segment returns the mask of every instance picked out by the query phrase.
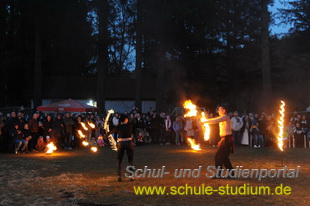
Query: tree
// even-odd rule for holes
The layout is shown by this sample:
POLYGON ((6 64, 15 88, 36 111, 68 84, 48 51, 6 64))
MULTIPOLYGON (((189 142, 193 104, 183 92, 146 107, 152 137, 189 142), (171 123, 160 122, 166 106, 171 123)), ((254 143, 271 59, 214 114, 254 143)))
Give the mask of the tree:
POLYGON ((109 41, 108 24, 109 5, 107 0, 97 0, 96 2, 98 10, 98 19, 99 23, 98 28, 98 59, 97 80, 97 106, 100 108, 105 108, 106 84, 106 78, 108 70, 109 61, 108 52, 109 41))
MULTIPOLYGON (((269 97, 271 97, 272 93, 271 86, 272 88, 271 82, 270 55, 269 34, 270 13, 268 11, 268 6, 270 2, 269 0, 261 0, 262 16, 262 24, 261 29, 262 27, 262 32, 261 37, 262 35, 262 61, 261 65, 262 73, 263 96, 263 100, 267 100, 268 101, 264 103, 266 104, 269 100, 270 102, 269 97)), ((268 105, 263 105, 266 106, 268 105)))
POLYGON ((310 0, 295 0, 286 2, 282 1, 282 3, 286 5, 289 9, 280 9, 280 15, 282 19, 283 23, 293 25, 292 29, 291 27, 291 32, 302 31, 309 31, 310 29, 310 0))
POLYGON ((142 8, 141 4, 142 4, 141 0, 137 0, 137 14, 136 33, 136 60, 135 79, 135 94, 136 92, 135 101, 135 106, 140 109, 141 109, 142 112, 142 96, 141 98, 142 92, 142 25, 142 8))

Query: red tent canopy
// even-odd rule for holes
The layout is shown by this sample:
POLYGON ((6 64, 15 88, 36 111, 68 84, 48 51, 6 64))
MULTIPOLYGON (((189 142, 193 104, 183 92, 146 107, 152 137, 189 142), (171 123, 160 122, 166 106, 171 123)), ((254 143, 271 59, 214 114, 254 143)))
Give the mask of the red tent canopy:
POLYGON ((99 112, 100 110, 99 108, 88 105, 75 100, 69 99, 67 100, 66 100, 38 107, 37 109, 38 111, 42 111, 67 112, 99 112))

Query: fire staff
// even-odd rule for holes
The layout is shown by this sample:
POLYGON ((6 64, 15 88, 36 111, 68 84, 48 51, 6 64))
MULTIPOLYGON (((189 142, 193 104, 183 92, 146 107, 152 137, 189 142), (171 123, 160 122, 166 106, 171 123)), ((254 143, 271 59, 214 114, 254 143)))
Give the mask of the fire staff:
MULTIPOLYGON (((122 165, 122 160, 125 152, 125 150, 128 158, 128 162, 130 166, 133 166, 134 144, 133 146, 132 137, 133 133, 132 132, 132 125, 128 123, 128 117, 123 115, 119 118, 120 124, 114 128, 114 129, 104 135, 106 137, 113 133, 117 133, 118 134, 117 159, 117 169, 118 181, 122 183, 122 177, 121 173, 122 165)), ((132 178, 129 180, 133 181, 134 179, 132 178)))
POLYGON ((218 144, 218 149, 215 156, 215 166, 223 168, 221 167, 224 165, 226 169, 233 169, 232 165, 229 158, 230 153, 233 152, 233 139, 232 135, 231 122, 230 118, 227 114, 226 108, 224 106, 220 106, 218 109, 219 116, 215 118, 209 119, 208 119, 202 123, 216 124, 219 123, 220 135, 221 139, 219 143, 218 144))

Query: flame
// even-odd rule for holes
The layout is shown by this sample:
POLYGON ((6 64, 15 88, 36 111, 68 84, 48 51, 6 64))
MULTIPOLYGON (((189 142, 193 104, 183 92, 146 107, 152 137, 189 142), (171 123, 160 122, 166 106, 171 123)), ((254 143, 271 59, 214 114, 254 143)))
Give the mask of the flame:
POLYGON ((78 133, 80 137, 81 138, 85 138, 85 136, 80 129, 79 131, 78 129, 78 133))
POLYGON ((95 124, 93 123, 89 123, 88 121, 88 125, 93 129, 95 128, 95 124))
MULTIPOLYGON (((198 116, 198 113, 197 106, 192 103, 191 100, 186 100, 183 105, 184 108, 188 110, 188 112, 184 114, 184 117, 194 117, 198 116)), ((208 141, 210 137, 210 129, 209 124, 205 123, 203 124, 204 136, 204 141, 208 141)), ((200 145, 195 143, 195 142, 193 139, 189 138, 187 138, 190 144, 192 149, 197 150, 201 150, 200 145)), ((203 111, 201 114, 200 123, 207 120, 203 111)))
POLYGON ((93 147, 95 146, 91 147, 91 149, 93 152, 97 152, 98 148, 97 150, 97 147, 93 147))
POLYGON ((115 110, 112 109, 108 110, 108 113, 112 113, 111 114, 115 112, 113 111, 115 110))
POLYGON ((86 141, 84 141, 82 142, 83 146, 88 146, 90 144, 86 141))
POLYGON ((284 118, 285 114, 284 116, 285 108, 285 102, 283 101, 281 101, 281 104, 279 112, 280 113, 280 117, 278 121, 279 134, 278 134, 277 138, 278 142, 278 146, 281 151, 283 151, 283 136, 284 122, 284 118))
MULTIPOLYGON (((204 137, 204 141, 208 141, 210 138, 210 127, 208 123, 203 123, 204 137)), ((202 116, 200 120, 202 122, 206 121, 207 119, 204 112, 201 113, 202 116)))
POLYGON ((192 100, 186 100, 183 105, 184 108, 189 110, 185 115, 184 113, 184 117, 190 117, 197 116, 198 111, 197 110, 196 105, 195 105, 190 101, 192 100))
POLYGON ((53 144, 55 143, 51 142, 47 145, 47 149, 48 149, 46 153, 49 154, 53 153, 53 151, 57 150, 57 147, 53 144))
POLYGON ((88 129, 83 121, 82 123, 81 121, 81 124, 83 128, 83 129, 87 131, 88 129))
POLYGON ((195 143, 195 140, 191 139, 192 138, 187 138, 187 140, 188 140, 190 144, 192 149, 195 150, 201 150, 200 145, 195 143))

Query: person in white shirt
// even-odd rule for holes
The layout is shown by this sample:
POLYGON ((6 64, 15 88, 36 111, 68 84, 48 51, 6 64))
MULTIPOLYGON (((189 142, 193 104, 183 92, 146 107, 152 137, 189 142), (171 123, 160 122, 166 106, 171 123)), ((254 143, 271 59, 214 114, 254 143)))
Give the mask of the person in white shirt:
POLYGON ((215 156, 215 165, 216 167, 220 167, 222 170, 222 166, 224 165, 226 169, 233 169, 232 165, 229 158, 230 153, 233 152, 233 141, 231 123, 230 117, 227 114, 226 108, 223 106, 218 107, 218 112, 219 116, 211 119, 208 119, 201 123, 215 124, 219 123, 219 127, 221 140, 218 144, 218 149, 215 156))
MULTIPOLYGON (((113 129, 117 127, 119 124, 119 114, 117 113, 116 112, 112 120, 113 125, 113 129)), ((115 140, 116 141, 117 141, 117 137, 118 137, 117 133, 113 133, 112 135, 115 140)))
POLYGON ((165 133, 164 137, 166 144, 166 145, 170 145, 172 137, 172 124, 171 117, 168 115, 167 114, 165 121, 165 133))
POLYGON ((241 129, 243 126, 243 122, 242 117, 241 119, 238 115, 238 113, 239 112, 235 111, 232 118, 231 119, 232 126, 232 130, 234 141, 236 145, 241 145, 241 129))

